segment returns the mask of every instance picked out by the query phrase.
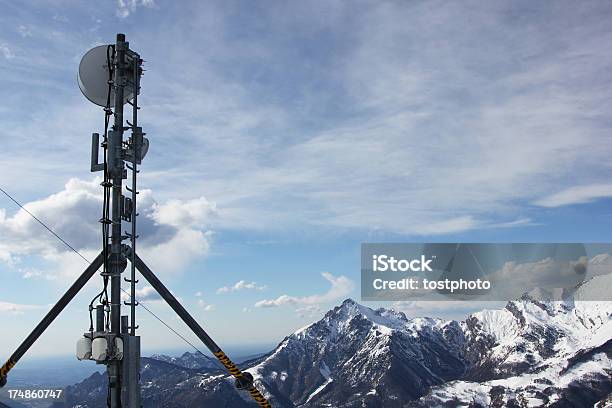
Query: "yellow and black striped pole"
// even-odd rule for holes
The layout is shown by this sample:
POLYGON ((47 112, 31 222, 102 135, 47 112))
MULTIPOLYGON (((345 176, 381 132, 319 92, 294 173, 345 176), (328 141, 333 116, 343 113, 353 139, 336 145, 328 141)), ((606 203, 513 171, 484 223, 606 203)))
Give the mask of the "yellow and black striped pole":
POLYGON ((242 372, 229 358, 221 349, 217 352, 213 353, 229 372, 232 375, 236 378, 236 384, 239 389, 245 389, 258 404, 263 408, 271 408, 270 404, 267 400, 253 384, 253 378, 251 374, 247 372, 242 372))
POLYGON ((8 372, 15 366, 15 363, 10 357, 0 369, 0 387, 2 387, 6 384, 8 372))

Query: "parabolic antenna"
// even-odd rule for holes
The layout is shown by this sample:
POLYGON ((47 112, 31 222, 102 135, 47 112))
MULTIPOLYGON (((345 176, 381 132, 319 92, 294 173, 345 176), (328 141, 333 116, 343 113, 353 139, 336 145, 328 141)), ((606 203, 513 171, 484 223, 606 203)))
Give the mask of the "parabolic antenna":
MULTIPOLYGON (((102 45, 90 49, 83 57, 79 65, 78 76, 78 84, 81 91, 88 100, 97 105, 104 107, 106 106, 109 86, 109 68, 108 59, 112 57, 112 49, 108 50, 109 45, 102 45)), ((133 92, 131 87, 124 87, 124 94, 123 103, 133 99, 133 92)), ((111 88, 110 101, 110 107, 114 107, 114 89, 111 88)), ((129 78, 133 70, 129 63, 126 67, 126 76, 129 78)))

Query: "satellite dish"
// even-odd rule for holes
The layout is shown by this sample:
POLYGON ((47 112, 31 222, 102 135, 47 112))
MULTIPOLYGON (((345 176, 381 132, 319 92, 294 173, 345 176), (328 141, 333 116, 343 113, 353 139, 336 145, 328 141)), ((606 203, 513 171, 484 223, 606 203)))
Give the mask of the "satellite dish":
MULTIPOLYGON (((78 76, 78 84, 81 91, 86 98, 93 103, 106 108, 109 84, 109 70, 107 52, 111 53, 113 51, 108 49, 109 45, 102 45, 90 49, 83 57, 79 65, 78 76)), ((128 86, 124 88, 124 104, 133 99, 133 89, 128 86)), ((110 106, 114 107, 114 89, 111 88, 110 102, 110 106)), ((131 71, 133 75, 132 67, 128 65, 125 73, 129 77, 131 71)))

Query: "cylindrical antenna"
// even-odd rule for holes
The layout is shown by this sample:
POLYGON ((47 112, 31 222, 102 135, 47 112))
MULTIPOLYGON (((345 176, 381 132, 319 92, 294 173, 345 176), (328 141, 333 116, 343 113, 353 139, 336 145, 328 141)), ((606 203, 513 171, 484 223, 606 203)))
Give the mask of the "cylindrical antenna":
POLYGON ((105 329, 104 324, 104 320, 105 314, 104 305, 100 304, 96 306, 96 331, 99 332, 103 332, 105 329))

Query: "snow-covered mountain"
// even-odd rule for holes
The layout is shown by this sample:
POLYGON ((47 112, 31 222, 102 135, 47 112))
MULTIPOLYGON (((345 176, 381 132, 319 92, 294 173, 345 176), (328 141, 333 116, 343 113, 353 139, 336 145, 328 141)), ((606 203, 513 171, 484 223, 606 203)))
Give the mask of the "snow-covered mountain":
POLYGON ((178 357, 173 357, 162 354, 154 354, 149 358, 180 366, 181 367, 192 369, 203 369, 208 371, 212 371, 216 369, 222 369, 223 367, 216 358, 210 357, 198 352, 186 352, 178 357))
MULTIPOLYGON (((140 379, 144 406, 155 407, 163 406, 156 403, 160 396, 168 390, 174 390, 179 389, 177 385, 192 378, 202 376, 210 371, 201 368, 193 369, 184 367, 164 361, 152 358, 142 357, 141 362, 141 372, 140 379)), ((106 407, 108 383, 106 374, 97 372, 80 383, 66 388, 65 392, 66 398, 66 404, 57 402, 53 404, 53 408, 66 407, 106 407)))
POLYGON ((603 400, 601 406, 612 406, 612 302, 581 301, 587 291, 598 290, 602 287, 610 288, 609 277, 600 277, 587 282, 572 298, 562 302, 542 302, 526 295, 519 301, 509 302, 503 310, 483 311, 472 315, 462 323, 465 342, 464 355, 469 368, 461 379, 433 387, 428 394, 419 400, 421 406, 439 406, 450 401, 473 402, 482 406, 501 407, 511 406, 590 407, 603 400))
MULTIPOLYGON (((276 407, 526 407, 530 406, 575 407, 612 406, 612 302, 590 302, 581 300, 585 291, 609 283, 597 277, 583 285, 574 296, 562 302, 541 302, 528 295, 519 300, 510 302, 502 310, 485 310, 471 315, 462 322, 425 318, 407 319, 403 313, 385 309, 372 310, 349 299, 329 312, 320 320, 288 336, 269 354, 241 365, 253 374, 257 385, 276 407)), ((175 379, 165 373, 160 380, 148 375, 143 390, 146 406, 182 407, 193 406, 255 407, 248 396, 235 390, 232 378, 224 374, 183 369, 175 379)))
POLYGON ((416 399, 425 393, 430 386, 461 377, 467 368, 461 354, 457 339, 462 337, 461 326, 456 322, 448 322, 432 319, 418 319, 408 320, 403 313, 381 309, 374 311, 347 299, 343 304, 327 313, 323 319, 289 336, 266 358, 248 370, 274 400, 278 394, 290 401, 278 401, 289 406, 319 406, 387 406, 416 399))

